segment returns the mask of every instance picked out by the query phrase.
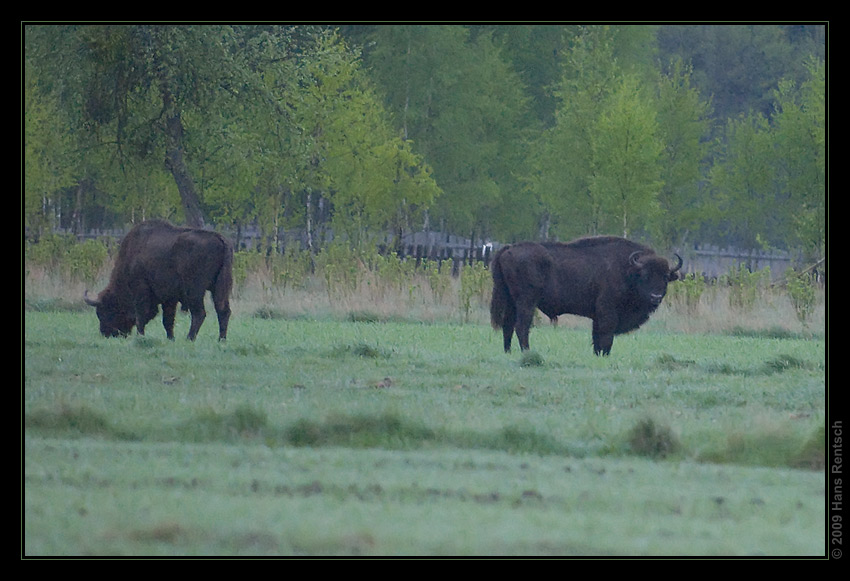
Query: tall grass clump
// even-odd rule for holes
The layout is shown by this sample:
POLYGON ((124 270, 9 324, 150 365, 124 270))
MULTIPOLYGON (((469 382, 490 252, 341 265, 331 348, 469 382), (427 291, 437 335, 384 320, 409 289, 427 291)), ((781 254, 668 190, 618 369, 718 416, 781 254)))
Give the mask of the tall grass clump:
POLYGON ((793 307, 799 321, 804 324, 809 320, 814 309, 816 298, 815 286, 810 277, 798 274, 791 268, 786 274, 787 278, 786 288, 793 307))
POLYGON ((438 304, 442 303, 447 294, 451 289, 451 269, 448 263, 443 264, 439 261, 431 260, 423 260, 421 268, 426 278, 434 300, 438 304))
MULTIPOLYGON (((381 320, 457 321, 467 323, 486 321, 491 283, 490 271, 482 262, 454 266, 452 260, 416 260, 393 254, 380 254, 376 247, 355 248, 342 241, 333 241, 315 253, 291 244, 282 252, 237 251, 234 256, 234 308, 237 318, 246 312, 266 318, 332 317, 355 317, 381 320)), ((770 270, 752 272, 740 264, 712 283, 692 274, 669 285, 664 307, 651 321, 670 330, 693 332, 727 332, 731 329, 744 330, 784 329, 791 333, 811 333, 823 322, 822 291, 806 276, 793 275, 783 287, 770 285, 770 270)), ((82 292, 105 286, 117 246, 102 240, 77 242, 73 236, 51 235, 27 243, 25 261, 25 300, 28 309, 83 308, 82 292)))
POLYGON ((334 242, 325 246, 315 257, 316 270, 322 276, 328 297, 332 300, 341 296, 351 295, 357 291, 365 270, 362 254, 342 243, 334 242))
POLYGON ((639 421, 629 432, 627 436, 629 449, 634 454, 655 459, 663 459, 679 451, 681 447, 678 439, 670 428, 650 418, 646 418, 639 421))
POLYGON ((79 243, 73 235, 64 235, 52 234, 42 238, 36 243, 28 243, 26 247, 26 261, 28 270, 34 268, 43 270, 50 276, 68 279, 74 282, 82 282, 90 285, 94 284, 110 261, 110 248, 106 241, 88 239, 79 243))
POLYGON ((703 278, 698 276, 694 273, 690 273, 674 284, 668 285, 668 291, 669 299, 677 311, 689 315, 694 315, 698 313, 701 298, 706 289, 707 285, 703 278))
POLYGON ((721 278, 721 284, 725 283, 729 289, 729 303, 732 308, 742 312, 752 309, 760 295, 760 291, 771 279, 770 270, 768 266, 761 270, 752 272, 742 263, 735 267, 731 267, 726 276, 721 278))
POLYGON ((470 318, 470 314, 473 304, 473 300, 477 300, 478 304, 483 305, 487 304, 488 297, 491 290, 491 278, 488 270, 483 263, 477 262, 463 268, 461 274, 460 302, 463 315, 463 321, 468 322, 470 318))

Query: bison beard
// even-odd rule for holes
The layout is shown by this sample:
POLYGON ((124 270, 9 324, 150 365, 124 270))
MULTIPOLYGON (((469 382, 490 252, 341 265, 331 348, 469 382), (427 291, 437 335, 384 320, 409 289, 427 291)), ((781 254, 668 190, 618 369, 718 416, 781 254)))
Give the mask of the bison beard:
POLYGON ((510 351, 512 336, 515 331, 522 350, 529 349, 529 333, 535 307, 554 320, 561 314, 572 314, 589 318, 593 320, 592 341, 595 355, 610 355, 614 335, 630 332, 642 325, 657 308, 666 293, 667 282, 676 280, 683 261, 677 256, 678 264, 672 268, 666 258, 657 256, 650 248, 622 238, 610 237, 590 237, 567 243, 521 243, 503 248, 496 255, 492 263, 493 289, 491 304, 491 321, 494 328, 503 330, 505 352, 510 351))
POLYGON ((162 305, 162 322, 169 340, 174 338, 173 330, 177 304, 191 313, 191 324, 187 339, 194 340, 205 318, 204 297, 207 290, 211 292, 219 324, 219 340, 225 340, 231 311, 229 301, 232 285, 232 271, 233 251, 231 244, 219 234, 211 231, 177 227, 163 221, 154 220, 137 225, 123 239, 108 286, 93 300, 86 294, 84 298, 86 303, 96 308, 101 334, 107 337, 127 336, 135 324, 139 334, 144 335, 145 325, 157 315, 158 305, 162 305))

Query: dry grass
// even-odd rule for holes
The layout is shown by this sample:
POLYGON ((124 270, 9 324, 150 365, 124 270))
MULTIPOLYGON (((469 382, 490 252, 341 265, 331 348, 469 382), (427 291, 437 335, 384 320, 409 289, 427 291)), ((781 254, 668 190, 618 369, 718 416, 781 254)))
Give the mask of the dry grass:
MULTIPOLYGON (((443 296, 437 296, 432 290, 426 276, 418 273, 401 283, 383 281, 373 272, 364 272, 355 290, 329 289, 320 275, 311 275, 298 285, 285 287, 274 283, 270 274, 263 269, 249 272, 243 283, 234 288, 232 304, 235 317, 262 316, 273 318, 323 318, 369 320, 406 320, 424 322, 464 322, 465 316, 461 302, 461 284, 459 278, 451 278, 449 289, 443 296)), ((789 298, 783 289, 762 289, 753 305, 745 310, 730 305, 730 292, 724 287, 709 287, 702 295, 696 309, 688 309, 669 296, 647 324, 656 329, 689 333, 724 333, 747 332, 768 335, 806 335, 823 336, 826 322, 824 291, 818 288, 816 305, 811 316, 805 323, 799 321, 789 298)), ((43 268, 27 266, 25 270, 24 298, 28 309, 47 304, 62 309, 85 308, 82 299, 85 290, 96 294, 107 285, 111 264, 102 269, 94 283, 87 283, 52 274, 43 268)), ((473 299, 467 323, 489 324, 488 304, 489 289, 473 299)), ((559 317, 558 326, 588 328, 587 319, 565 315, 559 317)), ((537 317, 537 325, 550 324, 542 317, 537 317)))

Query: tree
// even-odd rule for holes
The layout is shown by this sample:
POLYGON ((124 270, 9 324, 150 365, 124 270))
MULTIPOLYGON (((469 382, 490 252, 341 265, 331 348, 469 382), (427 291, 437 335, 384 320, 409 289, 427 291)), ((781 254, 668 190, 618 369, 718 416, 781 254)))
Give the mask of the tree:
POLYGON ((671 62, 666 72, 659 72, 656 83, 657 118, 660 138, 664 144, 661 179, 664 183, 659 193, 658 202, 663 215, 669 219, 659 221, 660 237, 665 249, 684 245, 687 237, 697 232, 703 223, 705 211, 704 191, 700 186, 708 160, 711 129, 711 104, 704 100, 691 81, 693 69, 679 58, 671 62))
POLYGON ((803 247, 812 259, 824 256, 826 219, 825 208, 826 201, 825 102, 825 73, 823 63, 819 61, 809 61, 809 78, 799 86, 790 79, 781 80, 775 94, 775 112, 772 133, 775 145, 774 153, 778 204, 790 210, 785 225, 789 234, 785 241, 789 247, 803 247))
MULTIPOLYGON (((613 216, 622 227, 622 235, 627 238, 633 230, 652 231, 659 211, 658 196, 663 182, 661 178, 661 166, 663 145, 659 138, 653 105, 641 89, 636 78, 631 75, 625 75, 613 90, 599 119, 592 137, 593 173, 590 182, 591 196, 599 201, 601 211, 604 215, 613 216)), ((605 222, 612 231, 614 226, 609 219, 605 222)))
POLYGON ((544 239, 553 236, 567 239, 582 235, 601 233, 605 227, 603 201, 600 196, 604 189, 592 186, 597 165, 594 145, 604 109, 621 75, 614 54, 614 32, 606 26, 582 27, 573 39, 562 59, 563 66, 562 77, 555 94, 558 99, 554 126, 546 130, 532 146, 531 161, 531 172, 527 179, 528 189, 539 202, 540 222, 540 237, 544 239))
POLYGON ((74 172, 75 159, 71 152, 67 118, 64 114, 54 94, 46 91, 39 87, 38 82, 28 70, 25 75, 24 114, 24 219, 26 225, 35 235, 53 226, 53 213, 47 211, 51 195, 59 189, 73 185, 77 177, 74 172))
POLYGON ((358 55, 350 50, 336 33, 326 33, 319 38, 316 56, 305 60, 303 72, 304 83, 298 103, 291 112, 305 134, 314 136, 315 178, 314 187, 321 190, 333 207, 334 230, 345 235, 358 246, 368 233, 387 228, 397 231, 408 227, 416 212, 429 208, 440 192, 430 175, 430 170, 412 150, 410 141, 398 136, 390 125, 385 111, 360 67, 358 55))
POLYGON ((522 146, 530 122, 530 113, 519 77, 502 57, 490 34, 482 33, 471 38, 468 28, 460 26, 430 26, 408 25, 376 28, 371 38, 374 47, 369 53, 368 62, 402 135, 413 142, 413 149, 433 168, 433 178, 444 193, 427 217, 450 231, 481 234, 504 217, 503 203, 507 196, 518 190, 517 174, 523 159, 522 146))
POLYGON ((760 249, 767 247, 804 248, 813 259, 822 256, 825 237, 825 85, 822 66, 814 62, 811 69, 811 78, 798 87, 792 80, 782 80, 774 94, 774 113, 771 120, 756 112, 728 122, 720 154, 712 168, 711 181, 717 208, 727 236, 733 243, 745 248, 760 249))
POLYGON ((80 139, 89 141, 85 149, 93 156, 107 148, 112 152, 102 160, 114 164, 113 173, 133 176, 133 167, 150 166, 153 159, 160 170, 167 171, 176 186, 186 223, 196 226, 204 225, 202 202, 196 186, 189 141, 192 130, 207 123, 214 123, 219 110, 213 103, 219 104, 221 99, 237 100, 245 70, 233 55, 241 54, 237 33, 229 26, 95 25, 64 27, 32 27, 34 41, 46 42, 51 33, 60 33, 72 50, 48 53, 27 63, 35 68, 50 71, 49 75, 76 95, 76 101, 83 103, 80 126, 87 129, 80 139), (58 63, 49 62, 55 56, 58 63))
POLYGON ((705 217, 718 225, 722 240, 740 247, 754 249, 763 247, 765 241, 770 239, 769 224, 777 210, 774 205, 771 145, 767 119, 759 113, 753 113, 728 121, 721 150, 710 172, 710 181, 713 192, 714 212, 705 217))

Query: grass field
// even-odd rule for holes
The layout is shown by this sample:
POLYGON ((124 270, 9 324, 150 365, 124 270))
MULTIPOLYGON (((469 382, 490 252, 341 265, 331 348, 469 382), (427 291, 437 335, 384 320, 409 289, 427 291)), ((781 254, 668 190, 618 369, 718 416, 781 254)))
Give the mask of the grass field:
MULTIPOLYGON (((482 322, 354 322, 331 316, 258 317, 237 308, 226 345, 217 342, 214 317, 207 320, 196 342, 167 341, 158 322, 151 322, 147 337, 101 339, 93 312, 24 312, 23 555, 361 555, 824 556, 825 550, 824 408, 825 404, 825 341, 803 334, 733 334, 672 331, 662 315, 634 334, 616 338, 611 358, 593 357, 588 325, 542 326, 531 330, 533 357, 501 353, 501 337, 482 322)), ((185 337, 189 317, 180 316, 176 335, 185 337)))

